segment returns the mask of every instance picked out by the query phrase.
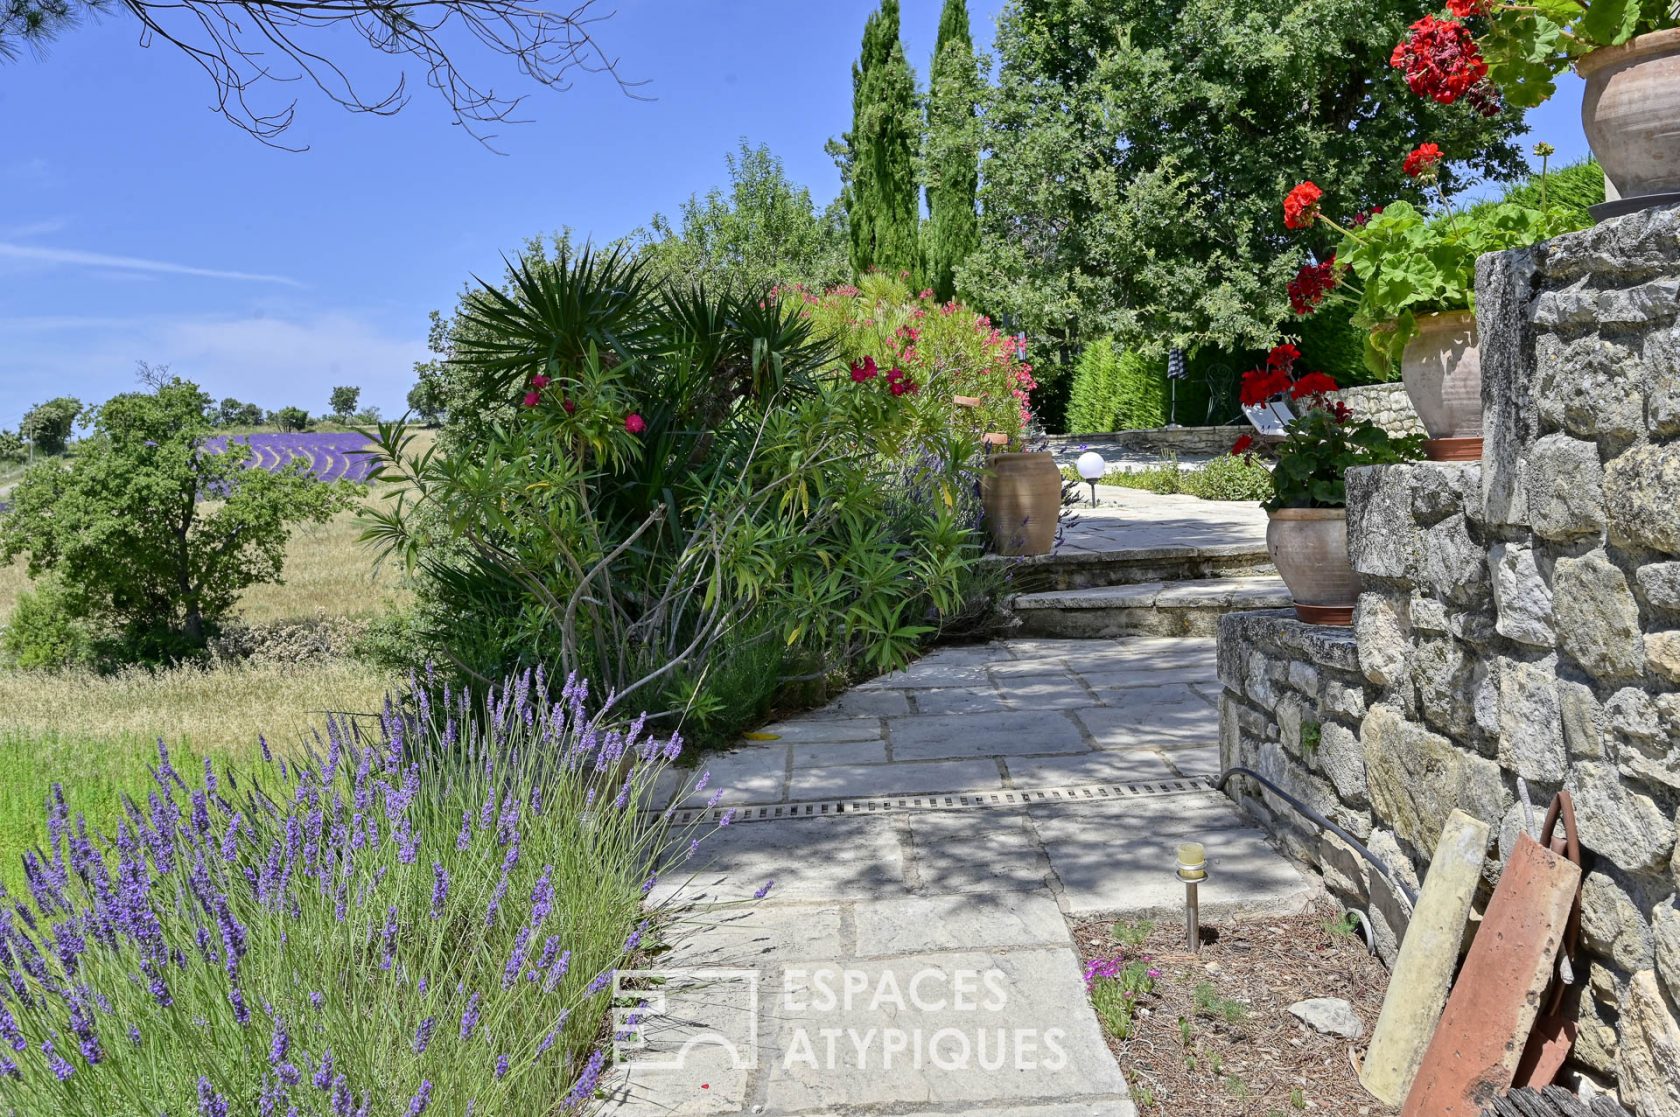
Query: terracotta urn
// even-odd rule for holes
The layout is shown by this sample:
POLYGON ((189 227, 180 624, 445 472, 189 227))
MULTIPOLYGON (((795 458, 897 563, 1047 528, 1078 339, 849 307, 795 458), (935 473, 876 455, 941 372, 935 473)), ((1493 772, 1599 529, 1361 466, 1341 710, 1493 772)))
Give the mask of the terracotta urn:
POLYGON ((1349 558, 1345 508, 1286 508, 1271 511, 1267 531, 1267 551, 1294 599, 1298 619, 1310 624, 1351 625, 1361 585, 1349 558))
POLYGON ((1464 310, 1418 316, 1416 320, 1417 333, 1407 343, 1401 358, 1402 378, 1406 393, 1429 435, 1424 451, 1429 459, 1440 461, 1479 460, 1483 449, 1482 384, 1478 335, 1474 313, 1464 310))
POLYGON ((988 456, 981 478, 981 496, 994 553, 1007 556, 1047 555, 1053 547, 1061 506, 1063 479, 1051 452, 1023 452, 1019 453, 995 453, 988 456))
POLYGON ((1629 212, 1644 206, 1629 203, 1649 197, 1649 204, 1680 200, 1680 27, 1641 35, 1624 44, 1593 51, 1576 60, 1576 69, 1585 81, 1582 109, 1583 128, 1592 150, 1622 202, 1607 204, 1616 212, 1629 212))

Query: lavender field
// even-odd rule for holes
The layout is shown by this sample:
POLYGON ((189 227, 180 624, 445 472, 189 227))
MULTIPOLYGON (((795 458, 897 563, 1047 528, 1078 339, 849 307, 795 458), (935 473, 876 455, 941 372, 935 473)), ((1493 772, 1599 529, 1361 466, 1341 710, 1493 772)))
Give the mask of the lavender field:
POLYGON ((276 471, 297 460, 306 462, 311 472, 324 481, 347 480, 359 483, 367 482, 376 462, 366 451, 372 448, 373 442, 364 435, 352 432, 328 432, 324 433, 262 433, 245 435, 217 436, 206 441, 206 448, 221 450, 231 443, 249 446, 248 467, 276 471))

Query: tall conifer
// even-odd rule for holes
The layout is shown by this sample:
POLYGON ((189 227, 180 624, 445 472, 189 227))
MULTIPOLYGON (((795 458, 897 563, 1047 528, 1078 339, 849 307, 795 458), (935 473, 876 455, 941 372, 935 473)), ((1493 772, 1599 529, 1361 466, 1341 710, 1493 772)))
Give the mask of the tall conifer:
POLYGON ((976 199, 980 140, 976 108, 980 90, 979 66, 972 44, 966 0, 945 0, 930 74, 924 163, 929 215, 923 252, 927 283, 943 301, 956 294, 956 270, 979 243, 976 199))
POLYGON ((847 134, 840 162, 848 180, 845 197, 851 237, 851 262, 860 274, 873 268, 890 273, 905 271, 920 279, 916 161, 921 122, 916 103, 915 81, 899 40, 899 0, 882 0, 882 7, 866 21, 859 61, 853 68, 854 116, 852 131, 847 134))

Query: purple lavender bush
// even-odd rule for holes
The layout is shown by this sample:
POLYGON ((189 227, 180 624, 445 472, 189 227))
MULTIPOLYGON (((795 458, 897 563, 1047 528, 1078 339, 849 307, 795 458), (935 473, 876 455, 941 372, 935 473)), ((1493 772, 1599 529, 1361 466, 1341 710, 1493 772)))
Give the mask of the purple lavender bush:
POLYGON ((105 832, 70 812, 57 786, 48 807, 50 849, 24 857, 30 897, 0 897, 0 1114, 81 1117, 314 1117, 552 1115, 588 1108, 608 1058, 602 1045, 612 971, 656 942, 660 920, 643 905, 654 880, 695 846, 649 806, 654 783, 681 750, 681 740, 595 726, 586 714, 587 685, 572 680, 552 698, 539 671, 513 680, 481 701, 414 680, 405 712, 387 706, 375 741, 336 720, 301 764, 271 755, 249 778, 206 766, 194 779, 174 769, 161 742, 154 789, 105 832))

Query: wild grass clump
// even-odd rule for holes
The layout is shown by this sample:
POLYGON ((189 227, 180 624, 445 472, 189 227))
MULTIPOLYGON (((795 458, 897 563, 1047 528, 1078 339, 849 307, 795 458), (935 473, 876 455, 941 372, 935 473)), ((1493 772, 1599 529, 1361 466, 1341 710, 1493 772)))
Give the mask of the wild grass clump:
POLYGON ((297 765, 267 754, 249 777, 206 764, 195 779, 177 770, 161 744, 150 792, 111 820, 75 818, 56 787, 48 811, 48 849, 26 857, 29 898, 7 897, 0 914, 0 1112, 95 1117, 295 1113, 302 1117, 347 1117, 352 1114, 560 1114, 588 1104, 607 1058, 600 1044, 611 973, 656 934, 642 905, 658 874, 698 845, 639 812, 682 743, 599 727, 586 718, 586 687, 570 683, 552 700, 539 674, 520 678, 482 701, 415 687, 412 713, 385 712, 376 742, 331 721, 316 755, 297 765))

